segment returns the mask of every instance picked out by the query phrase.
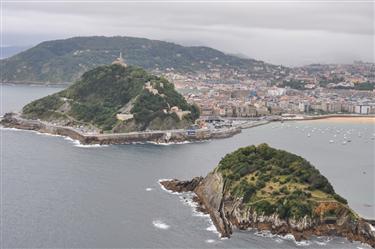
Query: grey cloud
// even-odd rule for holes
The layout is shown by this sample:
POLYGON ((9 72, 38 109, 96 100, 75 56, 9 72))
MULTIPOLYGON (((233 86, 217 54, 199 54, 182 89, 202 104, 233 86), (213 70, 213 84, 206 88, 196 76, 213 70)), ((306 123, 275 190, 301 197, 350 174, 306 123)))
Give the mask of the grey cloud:
POLYGON ((266 60, 273 63, 292 65, 319 62, 350 62, 355 59, 374 61, 373 55, 374 29, 374 3, 359 3, 313 3, 309 2, 295 3, 155 3, 37 3, 21 4, 7 2, 3 11, 4 40, 9 43, 36 42, 40 36, 40 41, 48 38, 52 39, 80 35, 125 35, 175 41, 187 45, 205 45, 217 48, 230 53, 242 53, 254 58, 266 60), (22 42, 15 37, 22 38, 22 42))

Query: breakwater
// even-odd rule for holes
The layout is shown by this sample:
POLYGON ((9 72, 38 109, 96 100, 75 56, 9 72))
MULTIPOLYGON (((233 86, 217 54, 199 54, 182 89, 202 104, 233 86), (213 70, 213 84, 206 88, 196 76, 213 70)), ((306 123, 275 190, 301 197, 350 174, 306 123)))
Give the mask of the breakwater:
POLYGON ((1 124, 5 127, 29 130, 34 130, 43 133, 66 136, 78 141, 82 144, 122 144, 138 142, 144 142, 167 143, 191 141, 199 141, 213 139, 225 138, 230 137, 241 132, 241 127, 235 127, 209 130, 211 129, 198 129, 191 131, 181 129, 177 130, 144 131, 140 132, 120 133, 98 134, 90 134, 84 133, 72 127, 64 126, 60 126, 38 120, 23 119, 19 115, 12 113, 8 113, 2 119, 1 124))

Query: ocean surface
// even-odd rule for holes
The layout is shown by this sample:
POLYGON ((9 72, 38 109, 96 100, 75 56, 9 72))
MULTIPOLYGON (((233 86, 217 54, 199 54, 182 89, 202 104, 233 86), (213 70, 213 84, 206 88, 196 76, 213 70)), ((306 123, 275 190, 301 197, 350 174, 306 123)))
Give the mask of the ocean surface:
MULTIPOLYGON (((371 139, 375 134, 373 123, 360 123, 351 121, 339 122, 327 120, 283 123, 275 123, 246 130, 232 138, 187 144, 167 145, 142 144, 99 146, 83 146, 67 138, 10 129, 1 128, 1 164, 2 246, 8 248, 35 247, 50 248, 178 248, 184 247, 205 248, 341 248, 369 248, 359 243, 351 243, 341 238, 315 237, 308 241, 297 243, 289 236, 281 237, 255 231, 235 232, 230 239, 220 239, 208 217, 194 211, 190 194, 176 195, 162 190, 157 180, 168 178, 189 179, 195 176, 203 176, 213 169, 224 155, 242 146, 266 142, 272 146, 290 151, 306 158, 328 178, 338 193, 347 199, 355 211, 368 218, 375 218, 374 153, 375 141, 371 139), (344 136, 352 140, 343 144, 344 136)), ((2 85, 1 113, 19 110, 28 101, 62 90, 58 87, 16 86, 2 85)))

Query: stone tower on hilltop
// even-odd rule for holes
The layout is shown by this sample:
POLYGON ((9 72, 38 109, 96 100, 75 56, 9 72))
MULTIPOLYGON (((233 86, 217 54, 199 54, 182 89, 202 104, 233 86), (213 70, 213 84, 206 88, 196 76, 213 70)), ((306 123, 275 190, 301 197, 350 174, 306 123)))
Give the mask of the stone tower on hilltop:
POLYGON ((120 56, 113 61, 112 64, 115 64, 120 65, 124 67, 127 67, 127 63, 126 65, 125 61, 122 56, 122 52, 120 52, 120 56))

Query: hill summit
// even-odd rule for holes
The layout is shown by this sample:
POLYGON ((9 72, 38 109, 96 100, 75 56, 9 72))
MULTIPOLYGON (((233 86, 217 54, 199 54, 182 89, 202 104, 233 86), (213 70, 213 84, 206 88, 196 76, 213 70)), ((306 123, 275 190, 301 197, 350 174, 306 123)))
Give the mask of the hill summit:
POLYGON ((200 116, 197 106, 189 105, 183 97, 175 90, 174 85, 163 78, 152 75, 138 67, 125 65, 121 59, 110 65, 98 67, 83 74, 81 78, 67 89, 32 102, 25 106, 22 111, 22 117, 29 119, 38 119, 66 126, 78 127, 82 130, 90 131, 125 132, 149 130, 164 130, 189 127, 200 116))

